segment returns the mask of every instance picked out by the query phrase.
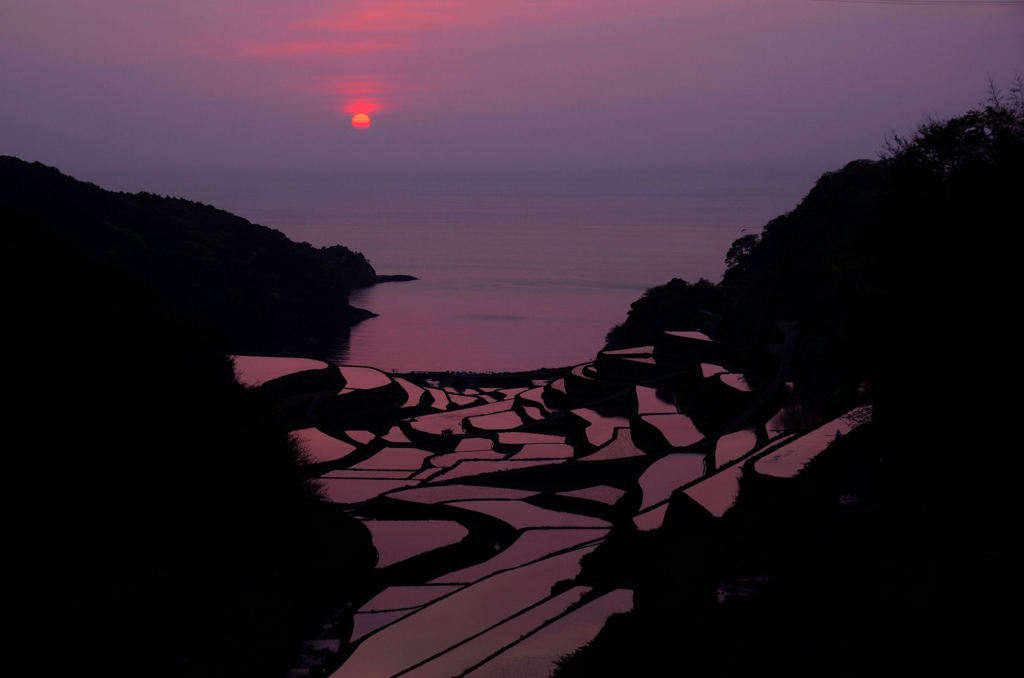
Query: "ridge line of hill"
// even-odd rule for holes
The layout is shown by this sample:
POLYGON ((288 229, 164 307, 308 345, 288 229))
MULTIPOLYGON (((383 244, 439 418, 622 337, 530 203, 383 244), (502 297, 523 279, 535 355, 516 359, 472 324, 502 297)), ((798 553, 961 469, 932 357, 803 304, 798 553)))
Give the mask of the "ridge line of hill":
POLYGON ((344 346, 352 326, 376 314, 349 305, 349 291, 378 283, 412 279, 408 276, 379 276, 365 256, 340 245, 319 248, 291 240, 282 233, 204 203, 147 193, 112 192, 63 174, 53 167, 0 155, 0 210, 4 211, 5 230, 15 228, 44 230, 98 263, 116 268, 158 293, 182 319, 211 333, 223 343, 225 352, 330 358, 344 346))

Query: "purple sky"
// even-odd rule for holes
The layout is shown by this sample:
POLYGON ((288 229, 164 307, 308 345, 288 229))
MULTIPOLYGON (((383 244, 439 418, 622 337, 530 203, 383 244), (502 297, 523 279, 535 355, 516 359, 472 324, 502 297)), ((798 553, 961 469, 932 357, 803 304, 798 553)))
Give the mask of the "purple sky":
POLYGON ((647 167, 754 164, 838 167, 850 158, 875 156, 889 130, 909 131, 928 115, 947 116, 964 111, 984 97, 989 76, 1007 87, 1015 71, 1024 69, 1024 4, 967 3, 831 2, 808 0, 182 0, 0 0, 0 151, 83 175, 158 169, 235 169, 519 167, 647 167), (356 111, 372 113, 373 127, 355 131, 348 121, 356 111))

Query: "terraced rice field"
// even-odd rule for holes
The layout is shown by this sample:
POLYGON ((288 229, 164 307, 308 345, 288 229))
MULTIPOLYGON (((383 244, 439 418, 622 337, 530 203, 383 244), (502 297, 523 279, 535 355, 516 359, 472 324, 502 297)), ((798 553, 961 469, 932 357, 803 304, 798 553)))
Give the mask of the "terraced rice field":
MULTIPOLYGON (((661 359, 648 347, 616 352, 543 381, 527 381, 515 388, 452 386, 410 375, 389 375, 370 368, 341 366, 345 387, 335 396, 316 396, 307 405, 315 424, 295 430, 328 501, 340 504, 368 527, 379 555, 380 590, 356 609, 349 638, 309 640, 311 644, 340 640, 334 677, 545 675, 557 659, 593 639, 609 615, 631 610, 632 591, 597 591, 574 583, 584 557, 598 548, 613 530, 658 530, 671 502, 688 501, 719 518, 734 504, 743 474, 793 475, 838 434, 844 435, 871 416, 862 408, 810 431, 779 431, 784 415, 758 417, 787 393, 780 376, 769 391, 752 390, 743 375, 700 354, 706 336, 680 332, 668 337, 686 352, 661 359), (715 430, 664 396, 692 378, 722 381, 747 400, 728 399, 723 406, 740 407, 728 428, 715 430), (332 397, 356 403, 357 416, 331 402, 332 397), (631 378, 627 359, 643 356, 631 378), (611 364, 615 376, 597 367, 611 364)), ((235 361, 243 382, 259 385, 289 372, 287 360, 241 357, 235 361)), ((295 361, 294 371, 325 368, 295 361)))

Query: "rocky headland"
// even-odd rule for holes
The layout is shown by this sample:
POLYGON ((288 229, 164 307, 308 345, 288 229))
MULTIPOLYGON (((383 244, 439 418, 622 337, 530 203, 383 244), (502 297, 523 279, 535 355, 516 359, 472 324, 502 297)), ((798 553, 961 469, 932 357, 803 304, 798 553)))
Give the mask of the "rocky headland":
POLYGON ((102 266, 132 277, 138 286, 153 291, 183 320, 211 333, 228 351, 284 355, 331 356, 344 346, 351 326, 375 314, 347 303, 350 290, 383 282, 411 280, 411 275, 379 275, 363 255, 340 245, 319 248, 289 240, 283 233, 210 206, 179 198, 140 193, 112 192, 67 176, 53 168, 0 155, 0 207, 3 211, 6 238, 24 248, 46 247, 51 238, 102 266))

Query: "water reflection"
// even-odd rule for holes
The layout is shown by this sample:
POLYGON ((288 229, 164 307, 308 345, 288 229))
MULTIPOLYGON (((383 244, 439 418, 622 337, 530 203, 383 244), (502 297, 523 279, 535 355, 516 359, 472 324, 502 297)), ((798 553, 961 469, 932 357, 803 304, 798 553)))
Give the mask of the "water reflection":
POLYGON ((329 462, 341 459, 355 450, 354 445, 328 435, 314 428, 305 428, 293 432, 292 434, 300 445, 308 454, 310 462, 329 462))
POLYGON ((321 369, 327 367, 327 363, 317 360, 300 358, 230 355, 233 361, 237 380, 244 385, 254 387, 273 379, 293 373, 306 370, 321 369))
MULTIPOLYGON (((587 587, 577 586, 569 589, 524 611, 501 624, 488 630, 404 675, 403 678, 436 678, 440 676, 458 676, 486 661, 485 666, 495 661, 501 661, 502 653, 495 659, 487 660, 494 654, 512 647, 524 637, 537 631, 545 624, 561 616, 585 594, 591 590, 587 587)), ((527 675, 519 673, 514 674, 502 673, 496 675, 527 675)))
POLYGON ((415 585, 413 586, 392 586, 386 589, 362 606, 359 612, 379 612, 401 610, 419 607, 434 601, 461 588, 457 585, 415 585))
POLYGON ((845 435, 858 426, 870 419, 870 407, 860 407, 792 440, 774 452, 758 460, 754 467, 757 472, 778 477, 793 477, 812 459, 825 449, 839 436, 845 435))
POLYGON ((468 500, 454 503, 459 507, 491 515, 518 529, 541 527, 566 527, 597 528, 611 527, 610 522, 582 515, 545 509, 519 500, 493 501, 468 500))
POLYGON ((677 453, 668 455, 654 462, 640 477, 638 482, 643 493, 643 498, 640 510, 642 511, 669 498, 673 491, 703 476, 705 471, 704 454, 677 453))
POLYGON ((740 480, 743 474, 743 465, 734 465, 686 489, 685 493, 704 507, 712 516, 721 517, 734 503, 739 494, 740 480))
POLYGON ((581 558, 594 548, 590 547, 568 552, 486 578, 421 609, 364 639, 344 664, 333 674, 333 678, 388 678, 450 649, 478 632, 503 622, 527 608, 548 598, 551 588, 556 582, 575 577, 579 571, 581 558))
POLYGON ((631 611, 633 607, 633 591, 626 589, 617 589, 589 602, 525 638, 472 672, 466 674, 466 678, 505 678, 511 676, 539 676, 550 675, 555 668, 559 659, 573 652, 594 639, 611 615, 631 611))
POLYGON ((573 529, 539 528, 524 530, 512 544, 485 562, 443 575, 435 579, 432 583, 471 583, 496 573, 516 568, 563 551, 594 542, 608 535, 609 529, 573 529))
POLYGON ((741 430, 720 437, 716 443, 714 457, 716 469, 743 456, 755 448, 757 440, 756 432, 749 430, 741 430))
POLYGON ((363 524, 370 529, 374 545, 378 553, 377 567, 382 568, 428 551, 459 542, 468 535, 468 530, 458 523, 451 521, 423 520, 414 521, 372 520, 363 520, 363 524))

